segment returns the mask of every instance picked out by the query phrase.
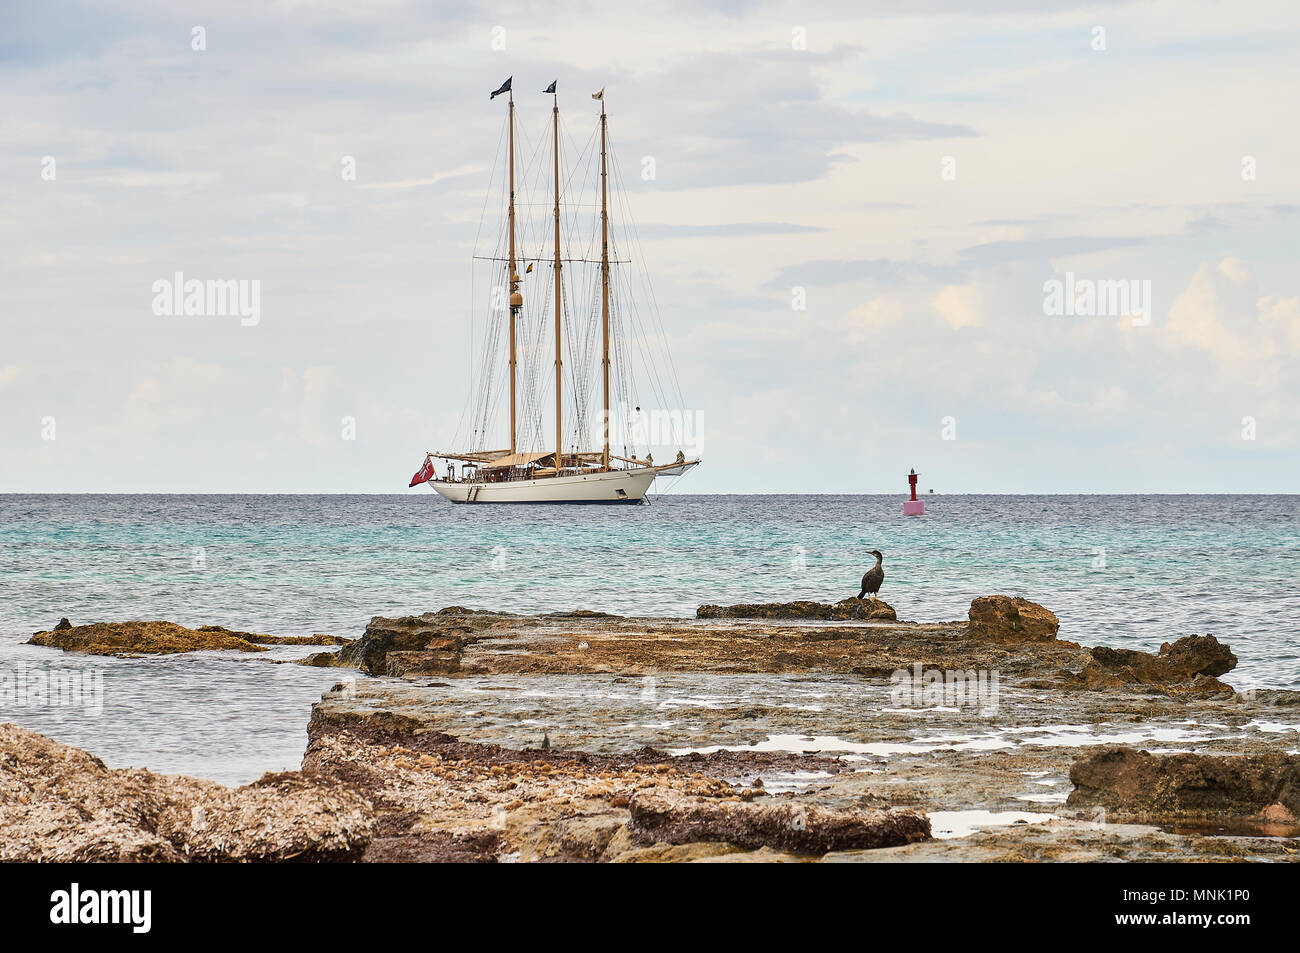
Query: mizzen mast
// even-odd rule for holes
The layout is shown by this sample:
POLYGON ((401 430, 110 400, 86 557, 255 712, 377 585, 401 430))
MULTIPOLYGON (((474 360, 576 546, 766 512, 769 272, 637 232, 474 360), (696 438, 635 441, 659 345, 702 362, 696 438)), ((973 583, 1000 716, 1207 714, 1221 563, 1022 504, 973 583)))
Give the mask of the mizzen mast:
POLYGON ((610 349, 609 324, 609 253, 607 191, 606 128, 606 115, 602 90, 592 97, 601 100, 601 208, 602 242, 601 272, 602 278, 602 340, 603 348, 602 367, 603 389, 603 442, 602 465, 606 471, 610 468, 610 349))

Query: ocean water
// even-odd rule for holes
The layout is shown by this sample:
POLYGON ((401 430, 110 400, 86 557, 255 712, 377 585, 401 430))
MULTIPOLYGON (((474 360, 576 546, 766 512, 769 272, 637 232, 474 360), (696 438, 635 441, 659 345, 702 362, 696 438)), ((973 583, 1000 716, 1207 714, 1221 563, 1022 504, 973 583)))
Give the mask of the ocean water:
MULTIPOLYGON (((692 616, 698 604, 809 599, 832 601, 856 594, 872 548, 885 553, 883 597, 904 620, 963 620, 972 597, 994 593, 1019 594, 1050 607, 1060 618, 1062 639, 1151 650, 1182 635, 1210 632, 1233 647, 1241 663, 1226 679, 1238 687, 1300 688, 1300 496, 933 496, 923 518, 902 517, 900 496, 661 496, 649 505, 621 507, 457 507, 429 494, 377 496, 0 495, 0 671, 41 665, 101 672, 105 707, 96 715, 0 702, 0 717, 95 751, 109 761, 242 782, 265 770, 294 767, 301 755, 310 703, 341 676, 335 671, 267 664, 267 656, 205 655, 139 660, 85 659, 20 644, 66 615, 76 624, 99 620, 164 619, 286 635, 322 633, 358 636, 371 616, 417 613, 450 605, 529 612, 582 608, 649 616, 692 616)), ((278 649, 268 657, 286 660, 311 650, 278 649)))

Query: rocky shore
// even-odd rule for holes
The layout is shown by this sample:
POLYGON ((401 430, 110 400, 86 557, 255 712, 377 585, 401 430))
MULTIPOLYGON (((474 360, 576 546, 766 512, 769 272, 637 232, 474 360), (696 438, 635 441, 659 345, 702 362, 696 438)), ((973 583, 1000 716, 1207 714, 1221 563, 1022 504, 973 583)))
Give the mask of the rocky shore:
MULTIPOLYGON (((696 619, 634 619, 587 612, 525 616, 452 607, 418 616, 373 618, 360 638, 302 662, 339 668, 340 681, 312 710, 301 771, 269 776, 242 788, 106 768, 91 756, 9 726, 0 729, 0 859, 18 859, 603 861, 1203 860, 1296 858, 1300 692, 1236 692, 1222 680, 1237 656, 1210 634, 1188 635, 1149 651, 1083 646, 1058 638, 1059 621, 1048 609, 1022 598, 994 596, 974 601, 967 621, 898 623, 893 608, 877 600, 701 608, 696 619)), ((141 645, 174 645, 166 622, 74 627, 40 644, 142 652, 141 645)), ((208 627, 189 631, 257 646, 246 634, 208 627)))
POLYGON ((374 810, 353 787, 325 777, 296 772, 265 776, 254 784, 235 789, 186 777, 158 775, 145 770, 111 770, 92 755, 8 724, 0 724, 0 861, 321 861, 358 859, 370 838, 374 810))

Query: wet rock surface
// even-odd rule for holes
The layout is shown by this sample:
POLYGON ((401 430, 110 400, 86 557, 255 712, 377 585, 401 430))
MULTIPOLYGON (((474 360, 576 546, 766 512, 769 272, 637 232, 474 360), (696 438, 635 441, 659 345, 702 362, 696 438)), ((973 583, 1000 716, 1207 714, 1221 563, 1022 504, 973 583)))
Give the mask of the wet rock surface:
POLYGON ((343 645, 351 640, 329 635, 286 637, 236 631, 219 626, 205 626, 193 629, 166 621, 132 621, 116 623, 104 622, 72 626, 65 617, 53 630, 38 632, 28 640, 28 644, 59 648, 65 651, 110 656, 145 654, 169 654, 213 650, 232 650, 244 652, 261 652, 268 645, 343 645))
MULTIPOLYGON (((360 679, 323 697, 313 710, 313 741, 382 727, 398 749, 432 743, 506 752, 465 760, 503 768, 506 792, 472 787, 468 823, 420 806, 434 801, 395 790, 378 802, 409 826, 388 841, 393 851, 435 856, 479 844, 480 858, 635 862, 866 861, 889 859, 1224 859, 1289 856, 1280 842, 1263 837, 1211 838, 1097 820, 1097 804, 1068 804, 1071 767, 1082 753, 1103 745, 1151 745, 1217 755, 1264 754, 1300 730, 1300 693, 1201 694, 1185 691, 1186 664, 1164 670, 1176 683, 1083 680, 1093 651, 1059 638, 1014 643, 972 637, 966 622, 923 624, 783 619, 644 619, 563 614, 533 617, 448 610, 403 623, 416 637, 395 650, 419 654, 418 640, 459 638, 459 659, 431 674, 360 679), (790 840, 776 820, 762 842, 747 839, 744 818, 790 818, 816 809, 847 814, 910 809, 968 834, 863 850, 790 840), (923 693, 901 691, 920 665, 922 671, 998 672, 996 704, 925 704, 923 693), (527 762, 581 762, 562 771, 566 786, 538 790, 527 762), (571 787, 582 773, 620 772, 612 796, 571 787), (660 827, 634 820, 635 804, 678 804, 660 827), (661 764, 702 778, 655 785, 645 772, 661 764), (1024 814, 1050 823, 1024 824, 1024 814)), ((1164 655, 1213 669, 1222 652, 1200 641, 1189 651, 1172 644, 1164 655)), ((368 759, 375 752, 348 739, 331 757, 368 759)))
POLYGON ((412 724, 378 714, 341 720, 314 719, 303 769, 353 786, 375 805, 378 816, 375 836, 362 859, 369 861, 407 859, 493 862, 502 859, 562 861, 622 861, 651 859, 644 852, 703 840, 702 831, 714 834, 707 847, 698 846, 675 859, 693 859, 761 847, 819 855, 835 845, 880 846, 925 836, 923 816, 812 812, 813 834, 787 828, 780 818, 801 824, 790 806, 741 816, 757 792, 725 780, 722 775, 739 771, 753 775, 776 766, 838 767, 821 758, 761 753, 675 756, 649 748, 622 755, 594 755, 589 752, 516 748, 462 741, 441 732, 412 730, 412 724), (634 824, 635 803, 672 805, 695 812, 673 824, 634 824), (739 842, 728 841, 722 833, 735 834, 739 842))
POLYGON ((1070 778, 1075 787, 1067 802, 1074 806, 1099 805, 1107 809, 1150 818, 1206 817, 1263 815, 1272 820, 1293 822, 1300 811, 1300 757, 1278 751, 1255 755, 1213 756, 1191 753, 1158 755, 1128 747, 1108 747, 1088 753, 1071 767, 1070 778))
MULTIPOLYGON (((1056 637, 1058 623, 1053 613, 1027 600, 996 596, 973 601, 971 622, 917 623, 807 617, 744 617, 744 613, 770 606, 700 607, 700 619, 640 619, 579 612, 532 617, 450 608, 417 616, 372 619, 361 638, 336 652, 312 655, 299 664, 353 668, 370 675, 393 677, 620 673, 636 677, 676 671, 751 673, 772 672, 834 673, 887 678, 918 663, 946 671, 990 671, 1025 680, 1032 687, 1071 690, 1128 690, 1176 695, 1231 695, 1231 688, 1216 678, 1237 664, 1229 648, 1210 636, 1189 636, 1161 647, 1158 653, 1085 647, 1056 637)), ((811 603, 775 604, 780 611, 801 612, 805 606, 837 607, 811 603)), ((854 600, 854 611, 874 611, 870 600, 854 600)), ((875 603, 890 615, 894 612, 886 603, 875 603)))
POLYGON ((1053 642, 1026 652, 1019 647, 971 641, 962 622, 926 624, 800 619, 644 619, 573 614, 532 617, 480 612, 453 607, 417 616, 372 619, 361 639, 337 652, 337 659, 316 662, 356 668, 370 675, 398 677, 428 675, 464 676, 499 674, 620 673, 634 676, 666 671, 778 672, 783 671, 838 672, 886 676, 921 659, 955 668, 1000 668, 1054 677, 1064 668, 1079 670, 1088 657, 1075 643, 1053 642))
POLYGON ((697 610, 696 617, 702 619, 734 618, 845 621, 849 620, 866 621, 897 621, 895 610, 886 603, 878 599, 848 598, 834 604, 829 604, 810 601, 798 601, 786 603, 742 604, 728 606, 702 605, 697 610))
POLYGON ((630 801, 630 831, 634 839, 646 845, 659 842, 677 844, 701 842, 728 843, 747 848, 767 847, 788 852, 824 854, 836 850, 873 849, 898 846, 928 839, 932 831, 927 816, 913 809, 864 810, 837 810, 792 802, 758 803, 685 797, 657 790, 636 793, 630 801))
MULTIPOLYGON (((318 657, 352 671, 313 707, 302 771, 267 782, 259 796, 296 801, 311 783, 359 799, 370 813, 323 855, 367 860, 657 862, 870 862, 882 860, 1132 860, 1289 859, 1295 842, 1246 833, 1227 837, 1107 820, 1106 794, 1070 796, 1072 789, 1107 791, 1102 774, 1071 773, 1090 753, 1119 747, 1206 756, 1212 761, 1271 755, 1295 746, 1300 729, 1300 692, 1237 692, 1217 680, 1236 661, 1227 647, 1207 635, 1177 640, 1152 653, 1088 648, 1055 637, 1054 621, 1021 606, 998 604, 989 624, 1002 625, 1015 608, 1017 641, 972 635, 973 622, 918 623, 802 618, 637 619, 584 612, 523 616, 453 607, 417 616, 373 618, 361 639, 318 657), (988 676, 973 695, 944 696, 953 674, 988 676)), ((179 843, 203 857, 225 857, 192 835, 118 849, 113 838, 131 830, 112 824, 104 852, 171 860, 179 843)), ((1277 790, 1277 800, 1253 809, 1281 824, 1292 811, 1283 789, 1260 782, 1261 798, 1277 790)), ((265 806, 243 787, 235 791, 248 805, 239 830, 253 829, 265 806)), ((325 844, 336 816, 327 810, 320 827, 325 844)), ((1122 777, 1157 770, 1142 762, 1122 777)), ((1234 769, 1198 767, 1217 778, 1234 769)), ((1245 808, 1259 798, 1235 795, 1245 808)))

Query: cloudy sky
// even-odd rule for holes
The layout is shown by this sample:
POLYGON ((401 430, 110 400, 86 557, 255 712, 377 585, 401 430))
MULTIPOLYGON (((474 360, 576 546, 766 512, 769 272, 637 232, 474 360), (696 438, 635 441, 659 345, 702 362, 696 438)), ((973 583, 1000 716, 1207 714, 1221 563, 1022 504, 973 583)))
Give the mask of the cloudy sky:
POLYGON ((595 117, 588 93, 605 86, 624 169, 654 157, 654 181, 629 176, 635 217, 688 410, 699 414, 705 464, 678 485, 679 492, 901 492, 910 466, 940 492, 1300 492, 1300 67, 1300 13, 1291 2, 1120 3, 948 0, 921 2, 727 3, 219 2, 4 0, 0 19, 0 491, 401 492, 428 448, 448 445, 460 418, 468 379, 474 243, 503 114, 486 94, 513 73, 522 123, 534 138, 544 129, 548 99, 534 92, 556 77, 575 128, 595 117), (175 274, 261 282, 260 321, 155 314, 153 284, 175 274), (1046 283, 1131 280, 1150 290, 1150 320, 1130 313, 1045 314, 1046 283), (355 181, 341 175, 343 156, 355 157, 355 181))

